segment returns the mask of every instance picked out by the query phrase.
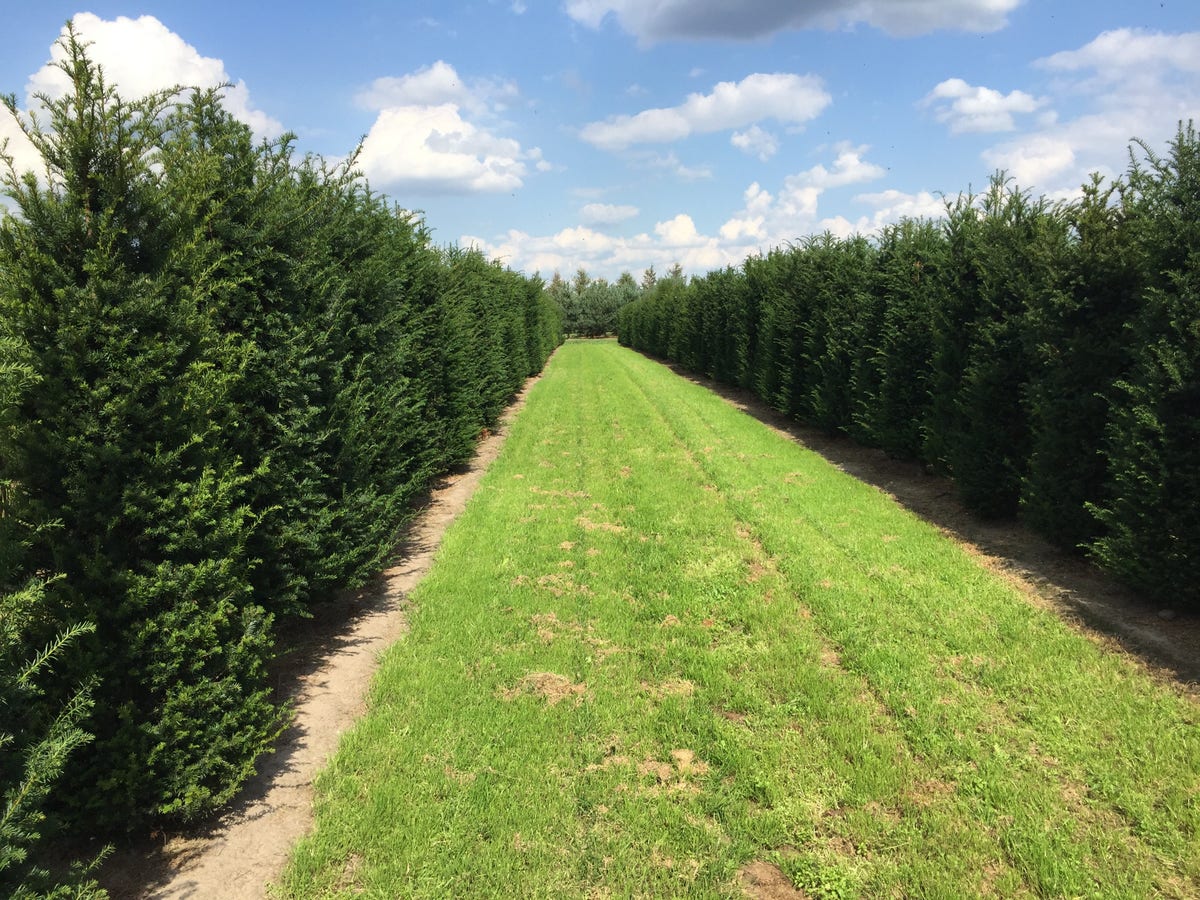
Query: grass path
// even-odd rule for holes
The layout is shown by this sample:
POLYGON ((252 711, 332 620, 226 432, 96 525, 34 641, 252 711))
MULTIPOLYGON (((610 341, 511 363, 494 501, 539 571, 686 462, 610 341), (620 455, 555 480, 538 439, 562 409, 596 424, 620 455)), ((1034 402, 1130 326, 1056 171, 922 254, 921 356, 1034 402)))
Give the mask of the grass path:
POLYGON ((446 897, 769 896, 849 897, 1200 896, 1200 742, 1195 701, 1153 681, 1029 604, 927 524, 693 384, 611 343, 570 343, 558 351, 467 511, 448 534, 433 570, 417 591, 411 634, 388 652, 372 692, 370 712, 348 736, 317 786, 316 832, 299 845, 277 891, 284 896, 446 897))

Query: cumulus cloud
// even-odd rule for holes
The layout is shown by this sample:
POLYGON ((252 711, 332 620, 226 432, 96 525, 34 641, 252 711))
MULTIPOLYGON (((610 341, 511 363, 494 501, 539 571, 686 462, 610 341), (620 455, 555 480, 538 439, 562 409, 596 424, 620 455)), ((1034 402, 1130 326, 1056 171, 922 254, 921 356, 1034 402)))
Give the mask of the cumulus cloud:
POLYGON ((944 199, 927 191, 923 191, 913 194, 891 189, 880 192, 859 194, 853 201, 873 208, 871 223, 873 228, 896 222, 903 218, 938 218, 944 215, 946 211, 944 199))
POLYGON ((670 248, 683 248, 696 246, 702 239, 695 226, 693 219, 688 214, 678 214, 672 219, 657 223, 654 229, 663 246, 670 248))
MULTIPOLYGON (((0 149, 11 158, 17 172, 40 171, 43 165, 41 158, 20 127, 17 121, 11 117, 5 109, 0 108, 0 149)), ((0 204, 5 201, 0 197, 0 204)))
POLYGON ((527 172, 526 155, 516 140, 497 136, 463 119, 454 103, 435 106, 400 106, 382 110, 363 143, 359 166, 374 186, 388 189, 433 193, 456 193, 512 191, 520 187, 527 172))
MULTIPOLYGON (((230 83, 225 92, 225 105, 230 113, 251 127, 259 138, 277 137, 283 130, 282 124, 254 106, 244 80, 234 82, 220 59, 206 57, 154 17, 147 14, 135 19, 122 16, 110 21, 86 12, 76 14, 72 19, 78 38, 91 45, 88 50, 91 59, 102 67, 107 81, 126 98, 139 98, 160 90, 177 86, 207 88, 230 83)), ((62 96, 71 88, 66 74, 55 66, 48 64, 30 77, 26 87, 29 105, 33 105, 35 93, 55 99, 62 96)), ((60 61, 66 57, 62 48, 55 43, 51 51, 51 60, 60 61)))
POLYGON ((403 76, 378 78, 356 95, 356 102, 364 108, 375 111, 401 106, 435 106, 450 103, 477 115, 493 111, 501 111, 519 94, 516 85, 510 81, 475 79, 469 83, 460 77, 454 67, 442 60, 403 76))
POLYGON ((580 209, 580 218, 585 224, 594 225, 615 225, 633 218, 639 214, 639 209, 631 205, 618 205, 599 203, 588 203, 580 209))
POLYGON ((451 64, 441 60, 403 76, 378 78, 356 96, 357 104, 378 114, 364 142, 358 164, 373 186, 382 189, 430 194, 500 192, 513 191, 522 186, 530 166, 542 173, 554 169, 537 147, 524 149, 517 140, 497 134, 496 117, 520 94, 514 83, 489 79, 465 80, 451 64))
POLYGON ((779 150, 779 142, 776 136, 757 125, 752 125, 749 129, 742 131, 735 131, 731 137, 731 143, 737 148, 750 155, 756 156, 764 162, 774 155, 779 150))
POLYGON ((908 193, 893 189, 889 189, 881 192, 860 194, 852 198, 855 204, 868 207, 871 211, 852 222, 843 215, 819 220, 817 231, 828 231, 843 238, 853 234, 876 234, 885 226, 899 221, 904 218, 922 218, 935 219, 945 215, 945 200, 927 191, 908 193))
MULTIPOLYGON (((861 195, 854 200, 870 210, 855 223, 818 217, 820 198, 826 191, 874 180, 885 174, 882 168, 863 159, 868 148, 844 143, 834 146, 835 158, 829 166, 820 164, 787 177, 775 194, 756 182, 745 189, 741 207, 711 234, 701 229, 691 214, 684 211, 656 222, 650 230, 627 237, 610 236, 592 228, 581 210, 582 225, 543 236, 512 230, 491 240, 471 235, 462 236, 462 243, 479 247, 486 253, 524 271, 571 272, 581 266, 594 275, 615 277, 622 271, 640 271, 652 265, 661 272, 677 262, 694 274, 729 265, 739 265, 747 256, 824 228, 843 233, 870 231, 903 215, 937 214, 942 206, 929 194, 909 195, 894 191, 861 195)), ((608 210, 603 204, 588 204, 608 210)))
POLYGON ((844 142, 835 146, 837 153, 832 169, 827 169, 820 164, 802 173, 788 178, 785 184, 794 183, 798 185, 810 186, 824 190, 835 187, 872 180, 885 175, 885 170, 878 165, 864 161, 861 156, 869 149, 866 145, 855 146, 844 142))
POLYGON ((1044 69, 1072 72, 1091 70, 1103 79, 1111 81, 1139 69, 1171 69, 1200 75, 1200 32, 1173 35, 1126 28, 1104 32, 1088 44, 1076 50, 1058 52, 1037 62, 1044 69))
POLYGON ((987 87, 973 86, 958 77, 941 81, 921 102, 922 106, 933 107, 938 121, 948 124, 952 133, 978 133, 1012 131, 1016 128, 1014 114, 1026 114, 1034 112, 1046 104, 1046 100, 1037 98, 1020 90, 1014 90, 1006 95, 987 87))
POLYGON ((631 237, 614 238, 583 227, 565 229, 552 235, 539 236, 513 229, 493 241, 465 234, 460 240, 461 245, 477 247, 490 257, 528 272, 573 272, 581 266, 594 276, 616 278, 621 271, 640 272, 651 265, 661 272, 678 262, 686 271, 700 272, 738 263, 746 256, 737 249, 723 245, 719 238, 700 233, 689 215, 682 213, 654 225, 653 233, 641 233, 631 237))
POLYGON ((1034 67, 1051 74, 1056 95, 1077 105, 1078 115, 1047 117, 1039 126, 987 149, 982 156, 989 165, 1007 170, 1021 186, 1058 197, 1071 195, 1093 170, 1110 176, 1125 169, 1129 141, 1136 137, 1160 147, 1173 136, 1178 122, 1200 118, 1200 32, 1168 34, 1135 29, 1121 29, 1102 33, 1083 47, 1056 53, 1035 62, 1034 67))
POLYGON ((692 135, 741 128, 766 119, 796 124, 806 123, 821 113, 832 101, 818 76, 783 73, 755 73, 738 82, 720 82, 708 94, 694 93, 676 107, 647 109, 634 115, 622 115, 586 125, 581 132, 581 138, 597 147, 608 150, 622 150, 635 144, 673 142, 692 135))
POLYGON ((1077 158, 1073 140, 1065 133, 1057 134, 1045 133, 1031 135, 1024 138, 999 145, 984 152, 983 157, 992 167, 1005 170, 1022 187, 1039 187, 1043 189, 1057 183, 1057 177, 1074 170, 1077 158))
POLYGON ((945 29, 972 32, 991 32, 1006 26, 1008 16, 1024 0, 808 0, 799 4, 793 0, 743 0, 737 4, 721 0, 568 0, 566 10, 573 19, 591 28, 598 28, 611 16, 621 28, 645 43, 675 39, 752 39, 785 30, 813 28, 832 29, 864 24, 897 36, 911 36, 945 29))
POLYGON ((831 168, 819 164, 805 171, 787 176, 776 195, 772 195, 755 182, 744 193, 745 206, 722 225, 720 235, 727 240, 752 239, 772 246, 813 231, 825 230, 817 224, 820 197, 828 190, 877 179, 885 174, 885 169, 862 158, 868 147, 842 143, 835 147, 837 155, 831 168))

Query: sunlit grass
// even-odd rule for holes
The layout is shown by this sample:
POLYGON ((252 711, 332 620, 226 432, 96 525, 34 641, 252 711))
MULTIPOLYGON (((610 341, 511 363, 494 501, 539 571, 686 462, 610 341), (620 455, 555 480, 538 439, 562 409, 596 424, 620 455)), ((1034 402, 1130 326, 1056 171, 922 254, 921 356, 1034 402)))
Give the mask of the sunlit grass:
POLYGON ((1154 681, 1031 605, 927 524, 706 392, 613 343, 564 345, 533 393, 483 486, 447 537, 433 571, 416 594, 412 632, 386 655, 369 709, 318 783, 317 831, 299 846, 278 891, 287 896, 743 896, 739 869, 753 860, 772 862, 812 897, 1200 896, 1200 750, 1194 701, 1154 681))

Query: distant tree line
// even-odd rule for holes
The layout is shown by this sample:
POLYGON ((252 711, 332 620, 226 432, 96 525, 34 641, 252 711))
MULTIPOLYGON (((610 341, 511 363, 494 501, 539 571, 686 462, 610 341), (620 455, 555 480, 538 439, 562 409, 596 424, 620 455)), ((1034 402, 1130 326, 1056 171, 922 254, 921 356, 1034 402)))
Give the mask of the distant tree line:
MULTIPOLYGON (((582 337, 603 337, 617 334, 619 311, 654 287, 659 280, 653 266, 644 271, 640 284, 629 271, 623 272, 614 283, 602 277, 593 279, 581 267, 568 283, 556 271, 546 289, 558 305, 562 313, 564 334, 582 337)), ((665 277, 669 280, 684 281, 683 268, 676 262, 665 277)))
POLYGON ((215 91, 165 92, 131 102, 112 90, 72 33, 62 42, 71 91, 45 104, 40 122, 23 125, 44 162, 44 173, 17 172, 10 157, 2 185, 16 208, 0 222, 0 833, 0 896, 89 889, 87 879, 69 888, 39 874, 34 846, 47 832, 104 833, 200 818, 229 801, 287 722, 288 712, 273 702, 265 664, 277 653, 277 625, 377 572, 430 479, 464 459, 527 377, 539 371, 560 340, 561 314, 541 284, 464 250, 434 248, 421 221, 371 192, 352 167, 296 156, 290 138, 256 145, 248 128, 229 115, 215 91))
POLYGON ((998 173, 982 195, 966 194, 948 202, 943 220, 901 220, 874 239, 819 235, 683 284, 663 282, 620 311, 620 341, 721 381, 749 388, 780 411, 950 474, 969 508, 988 516, 1019 516, 1055 543, 1085 552, 1147 596, 1175 608, 1200 608, 1200 142, 1190 123, 1181 127, 1163 156, 1135 141, 1126 175, 1110 183, 1095 175, 1075 202, 1058 203, 1032 196, 998 173))

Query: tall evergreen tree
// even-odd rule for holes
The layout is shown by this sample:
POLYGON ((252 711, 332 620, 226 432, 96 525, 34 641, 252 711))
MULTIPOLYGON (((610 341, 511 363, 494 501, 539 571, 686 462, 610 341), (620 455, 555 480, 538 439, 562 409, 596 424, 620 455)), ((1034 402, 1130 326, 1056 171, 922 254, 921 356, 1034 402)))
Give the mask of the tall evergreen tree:
POLYGON ((0 450, 0 478, 23 485, 38 520, 63 522, 30 548, 35 566, 66 576, 48 588, 50 608, 61 621, 95 621, 96 630, 62 669, 67 680, 94 671, 103 700, 86 722, 96 737, 66 774, 74 789, 63 792, 98 822, 126 825, 147 815, 195 816, 225 801, 279 728, 262 668, 271 648, 270 619, 253 600, 247 540, 254 526, 247 504, 248 474, 222 433, 222 418, 244 358, 241 338, 217 330, 206 308, 206 282, 175 279, 173 257, 182 243, 152 164, 172 97, 164 93, 126 104, 113 93, 70 29, 60 65, 72 86, 63 98, 42 97, 47 123, 27 131, 46 164, 49 184, 11 173, 6 185, 20 212, 0 229, 0 268, 6 269, 0 314, 27 347, 36 379, 18 398, 22 417, 31 424, 0 450))
POLYGON ((1150 595, 1173 605, 1200 608, 1200 137, 1191 123, 1180 127, 1165 156, 1160 157, 1141 144, 1145 160, 1133 159, 1128 178, 1133 197, 1131 223, 1134 243, 1145 257, 1148 285, 1131 329, 1133 359, 1128 377, 1118 383, 1105 446, 1110 481, 1107 495, 1096 510, 1107 532, 1093 544, 1093 553, 1102 563, 1150 595))
POLYGON ((879 242, 879 251, 873 273, 877 336, 864 342, 870 358, 863 360, 856 388, 860 399, 856 414, 870 441, 896 457, 916 459, 920 457, 930 402, 930 384, 933 349, 931 317, 940 302, 935 293, 941 289, 941 272, 946 244, 940 224, 929 220, 906 220, 884 229, 879 242))
POLYGON ((1041 291, 1052 290, 1060 277, 1066 220, 1046 202, 1012 186, 1002 172, 996 174, 983 197, 964 196, 949 208, 947 221, 948 251, 942 274, 941 304, 934 311, 933 399, 926 434, 926 455, 952 473, 966 505, 985 515, 1011 515, 1016 513, 1030 448, 1030 427, 1025 397, 1032 364, 1025 341, 1027 309, 1041 291))
MULTIPOLYGON (((76 885, 61 884, 38 864, 38 855, 46 843, 47 807, 74 752, 92 739, 80 726, 92 706, 91 679, 61 698, 47 699, 44 681, 80 637, 95 630, 89 623, 63 625, 51 617, 46 598, 47 577, 29 566, 29 551, 41 532, 54 524, 32 524, 26 496, 19 484, 6 483, 0 491, 0 895, 13 897, 64 894, 87 896, 98 893, 90 878, 78 879, 76 885)), ((38 378, 19 339, 6 334, 0 337, 0 438, 8 446, 27 425, 16 413, 16 401, 38 378)))
POLYGON ((1131 239, 1129 197, 1122 182, 1105 185, 1098 175, 1083 187, 1083 197, 1065 210, 1071 230, 1070 242, 1062 254, 1063 277, 1060 287, 1039 292, 1031 304, 1028 339, 1035 372, 1028 388, 1031 428, 1030 466, 1022 487, 1021 514, 1028 523, 1062 547, 1078 550, 1098 536, 1100 527, 1088 505, 1103 502, 1109 466, 1103 451, 1105 427, 1110 418, 1116 382, 1128 376, 1132 355, 1127 331, 1137 311, 1145 277, 1144 262, 1131 239))

